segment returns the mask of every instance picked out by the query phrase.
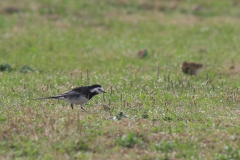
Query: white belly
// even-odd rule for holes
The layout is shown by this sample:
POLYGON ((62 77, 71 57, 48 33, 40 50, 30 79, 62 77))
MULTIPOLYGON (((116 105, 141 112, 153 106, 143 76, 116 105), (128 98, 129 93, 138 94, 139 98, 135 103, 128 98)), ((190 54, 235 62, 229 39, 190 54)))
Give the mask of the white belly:
POLYGON ((195 70, 197 71, 194 73, 198 74, 202 68, 199 68, 195 70))
POLYGON ((67 99, 63 98, 62 100, 66 101, 72 104, 79 105, 81 105, 89 101, 90 100, 85 97, 80 97, 78 98, 67 99))

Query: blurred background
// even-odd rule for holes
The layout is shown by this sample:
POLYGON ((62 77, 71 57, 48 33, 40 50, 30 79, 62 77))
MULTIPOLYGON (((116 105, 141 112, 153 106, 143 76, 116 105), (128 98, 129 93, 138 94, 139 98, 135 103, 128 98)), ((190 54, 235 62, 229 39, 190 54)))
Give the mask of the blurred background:
POLYGON ((140 159, 151 160, 162 159, 166 160, 189 159, 219 159, 223 160, 240 159, 239 111, 240 92, 239 88, 240 58, 240 0, 65 0, 0 0, 0 159, 104 159, 140 159), (68 102, 53 100, 36 101, 35 98, 54 96, 79 86, 84 86, 95 83, 102 85, 107 93, 96 96, 83 106, 88 112, 84 112, 77 106, 72 110, 68 102), (208 65, 195 77, 183 74, 180 68, 181 61, 191 61, 208 65))
POLYGON ((0 63, 7 63, 18 68, 27 65, 40 70, 47 72, 51 70, 58 71, 64 70, 68 68, 71 70, 80 69, 84 70, 88 69, 102 72, 110 69, 129 69, 134 68, 149 72, 154 71, 159 62, 163 71, 170 70, 177 73, 179 70, 179 65, 183 60, 196 61, 210 65, 214 64, 221 71, 234 65, 239 58, 240 29, 239 25, 240 17, 240 1, 236 0, 138 0, 129 1, 127 0, 104 0, 100 1, 94 0, 83 1, 67 0, 23 0, 19 1, 15 0, 1 0, 0 3, 0 63), (139 60, 136 53, 143 48, 147 49, 149 55, 143 60, 139 60))

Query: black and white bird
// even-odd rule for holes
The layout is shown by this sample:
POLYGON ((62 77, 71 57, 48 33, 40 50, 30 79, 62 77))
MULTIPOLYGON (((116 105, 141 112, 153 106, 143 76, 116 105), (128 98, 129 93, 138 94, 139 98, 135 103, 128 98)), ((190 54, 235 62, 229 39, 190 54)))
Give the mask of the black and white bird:
POLYGON ((78 87, 66 92, 56 96, 50 97, 40 98, 36 100, 43 99, 57 99, 66 101, 70 103, 71 104, 71 108, 73 109, 73 105, 80 105, 82 110, 84 110, 83 106, 82 105, 87 102, 94 96, 103 92, 104 93, 106 93, 101 85, 96 84, 94 85, 88 86, 78 87))

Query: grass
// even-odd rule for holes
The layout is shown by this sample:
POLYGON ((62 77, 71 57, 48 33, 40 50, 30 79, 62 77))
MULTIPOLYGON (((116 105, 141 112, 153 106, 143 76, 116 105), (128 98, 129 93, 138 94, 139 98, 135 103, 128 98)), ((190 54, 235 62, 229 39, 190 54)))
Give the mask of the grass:
POLYGON ((236 0, 222 1, 215 0, 177 1, 146 1, 106 0, 99 2, 95 0, 81 1, 66 1, 46 0, 36 1, 24 0, 17 2, 13 0, 0 1, 0 57, 0 65, 11 64, 11 70, 0 71, 0 159, 161 159, 240 159, 239 112, 240 93, 239 89, 240 57, 239 19, 240 15, 239 7, 240 3, 236 0), (66 91, 74 87, 87 85, 96 83, 101 84, 108 94, 96 96, 84 106, 89 113, 84 112, 78 107, 71 109, 69 104, 62 101, 50 100, 34 101, 35 98, 55 95, 66 91), (211 66, 202 69, 197 78, 181 74, 179 66, 183 60, 200 62, 211 66), (149 56, 141 59, 137 57, 137 51, 146 47, 149 56))

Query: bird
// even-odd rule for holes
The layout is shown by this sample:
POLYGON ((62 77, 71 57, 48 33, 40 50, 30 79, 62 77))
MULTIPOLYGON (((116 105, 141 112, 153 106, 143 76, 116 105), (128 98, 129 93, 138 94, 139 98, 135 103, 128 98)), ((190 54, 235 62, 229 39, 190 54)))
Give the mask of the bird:
POLYGON ((94 96, 101 93, 106 93, 101 85, 97 84, 93 84, 95 85, 88 86, 84 86, 75 88, 69 91, 68 91, 56 96, 50 97, 39 98, 35 100, 48 99, 57 99, 66 101, 70 103, 71 104, 71 108, 73 109, 73 105, 80 105, 84 111, 83 104, 87 102, 94 96))
POLYGON ((139 58, 143 58, 147 56, 147 50, 146 49, 142 49, 138 51, 138 56, 139 58))
POLYGON ((188 62, 184 61, 180 64, 182 65, 180 66, 183 73, 191 75, 191 76, 194 75, 197 77, 197 75, 199 72, 205 65, 201 64, 202 63, 188 62))

